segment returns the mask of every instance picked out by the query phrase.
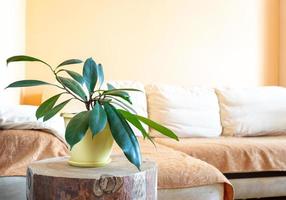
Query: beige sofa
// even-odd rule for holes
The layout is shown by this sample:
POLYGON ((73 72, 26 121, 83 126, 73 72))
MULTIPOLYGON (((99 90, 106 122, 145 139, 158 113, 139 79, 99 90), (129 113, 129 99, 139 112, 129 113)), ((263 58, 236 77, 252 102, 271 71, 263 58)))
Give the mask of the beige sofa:
POLYGON ((160 144, 181 152, 204 161, 214 166, 218 169, 228 178, 234 187, 236 199, 268 197, 286 197, 286 102, 286 89, 281 87, 226 88, 218 88, 214 89, 198 87, 188 88, 154 84, 145 86, 147 101, 148 114, 151 119, 158 121, 176 132, 180 137, 180 142, 173 141, 167 138, 161 138, 157 133, 152 130, 149 132, 155 137, 155 141, 160 144))
MULTIPOLYGON (((139 139, 143 160, 150 159, 155 160, 158 166, 158 193, 159 199, 183 199, 206 200, 233 200, 233 189, 229 182, 218 169, 205 162, 178 151, 174 150, 163 145, 157 144, 155 148, 151 143, 140 138, 139 139)), ((27 167, 31 162, 51 157, 62 156, 68 156, 68 151, 67 147, 63 142, 53 135, 41 130, 13 130, 0 130, 0 176, 0 199, 23 199, 25 195, 23 191, 19 193, 19 188, 25 188, 25 178, 27 167), (11 188, 10 184, 15 181, 19 182, 11 188), (15 192, 19 197, 15 198, 15 192)), ((113 154, 122 154, 121 149, 115 144, 113 154)), ((138 169, 133 166, 134 170, 138 169)))
MULTIPOLYGON (((153 130, 148 130, 158 145, 157 150, 149 143, 141 139, 141 133, 134 131, 138 135, 144 159, 155 159, 159 165, 158 187, 158 199, 167 200, 179 199, 202 200, 229 200, 233 198, 231 183, 234 187, 236 199, 286 196, 286 134, 286 89, 278 87, 261 87, 238 89, 191 87, 187 88, 176 86, 154 84, 148 85, 132 81, 114 81, 110 83, 119 88, 134 87, 142 90, 142 93, 130 93, 134 108, 138 114, 146 116, 165 125, 176 132, 180 138, 179 142, 162 137, 153 130)), ((65 112, 77 112, 82 109, 77 103, 66 108, 65 112)), ((43 96, 43 100, 57 91, 47 91, 43 96)), ((38 132, 37 138, 42 137, 38 132)))
MULTIPOLYGON (((206 162, 220 170, 230 181, 233 185, 235 190, 235 198, 241 199, 250 198, 281 196, 286 196, 285 172, 286 166, 286 89, 281 87, 224 88, 188 87, 183 87, 171 85, 153 84, 144 85, 135 81, 114 81, 110 82, 116 87, 134 87, 142 90, 144 93, 130 93, 135 109, 139 114, 147 116, 153 120, 158 121, 176 132, 180 138, 180 143, 163 137, 151 129, 150 134, 154 137, 156 142, 158 143, 206 162)), ((161 194, 168 194, 164 199, 174 199, 170 192, 164 191, 159 192, 159 198, 161 194)), ((47 90, 44 99, 51 93, 47 90)), ((76 106, 70 106, 68 110, 73 110, 76 106)), ((200 196, 194 193, 197 199, 200 196)), ((208 187, 206 191, 213 190, 208 187)), ((203 193, 198 189, 198 194, 203 193)), ((183 195, 186 191, 180 191, 183 195)), ((177 192, 173 191, 173 194, 178 194, 177 192)), ((140 133, 136 132, 139 137, 140 133)))
POLYGON ((155 84, 143 85, 142 83, 131 81, 115 81, 111 82, 117 87, 137 87, 145 92, 141 94, 131 93, 135 108, 139 114, 147 116, 154 120, 158 121, 176 132, 180 138, 180 142, 176 142, 166 138, 161 138, 155 131, 150 130, 151 135, 154 137, 156 142, 163 145, 204 161, 214 166, 229 178, 233 185, 235 190, 235 197, 240 199, 276 196, 286 196, 286 184, 281 184, 285 180, 286 158, 286 136, 286 112, 286 89, 281 87, 224 88, 188 87, 155 84))

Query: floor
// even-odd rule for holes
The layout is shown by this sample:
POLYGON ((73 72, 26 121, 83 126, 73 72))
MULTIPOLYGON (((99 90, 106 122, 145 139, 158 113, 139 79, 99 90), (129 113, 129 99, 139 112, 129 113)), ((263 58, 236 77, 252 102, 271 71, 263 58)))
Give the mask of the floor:
MULTIPOLYGON (((0 177, 0 200, 26 200, 26 178, 24 177, 0 177)), ((286 197, 275 197, 273 198, 267 198, 255 199, 258 200, 285 200, 286 198, 286 197)), ((255 200, 253 199, 248 199, 251 200, 255 200)))
POLYGON ((24 177, 16 177, 10 178, 12 177, 0 177, 0 200, 26 200, 26 178, 24 177))

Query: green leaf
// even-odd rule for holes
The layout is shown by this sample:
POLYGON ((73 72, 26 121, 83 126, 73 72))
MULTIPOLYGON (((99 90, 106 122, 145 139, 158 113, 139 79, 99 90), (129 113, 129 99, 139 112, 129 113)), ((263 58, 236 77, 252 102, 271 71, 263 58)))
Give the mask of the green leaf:
POLYGON ((67 72, 73 79, 82 85, 84 82, 83 78, 79 73, 69 70, 61 70, 67 72))
POLYGON ((118 97, 126 101, 130 104, 132 105, 132 100, 131 102, 130 97, 127 93, 127 95, 123 94, 121 92, 117 93, 108 94, 105 96, 111 96, 118 97))
POLYGON ((136 114, 137 114, 136 110, 134 109, 130 106, 124 102, 119 99, 112 96, 106 96, 105 100, 106 99, 109 99, 107 100, 111 99, 111 102, 109 103, 114 104, 120 107, 121 108, 126 109, 124 110, 130 111, 136 114))
POLYGON ((108 103, 104 103, 104 108, 106 112, 111 132, 114 139, 119 146, 123 151, 128 160, 132 163, 140 170, 141 160, 140 148, 137 139, 129 125, 123 117, 113 106, 108 103))
POLYGON ((18 87, 30 87, 44 85, 50 85, 52 84, 43 81, 37 80, 20 80, 22 81, 17 81, 12 83, 5 88, 18 87))
POLYGON ((103 68, 101 64, 98 64, 97 67, 98 83, 100 89, 104 81, 104 75, 103 68))
POLYGON ((158 123, 151 120, 142 116, 137 115, 133 115, 137 117, 137 119, 144 123, 150 127, 156 130, 162 134, 166 136, 174 139, 178 141, 179 141, 178 137, 177 136, 174 132, 167 128, 159 124, 158 123))
POLYGON ((97 66, 93 59, 92 58, 88 58, 85 62, 84 64, 83 71, 83 78, 87 88, 91 94, 94 90, 95 86, 97 82, 98 77, 97 70, 97 66))
POLYGON ((102 131, 105 127, 107 122, 107 117, 105 111, 102 107, 98 102, 96 102, 94 107, 90 113, 89 124, 89 126, 92 132, 93 136, 93 137, 98 133, 102 131))
POLYGON ((62 66, 74 64, 78 64, 83 62, 82 61, 78 59, 70 59, 68 60, 67 60, 58 65, 56 68, 58 68, 62 66))
MULTIPOLYGON (((132 104, 132 100, 131 102, 129 94, 125 91, 121 89, 115 89, 111 84, 107 84, 108 88, 109 89, 103 92, 105 95, 109 95, 116 96, 122 99, 123 99, 129 103, 132 104)), ((128 88, 125 88, 132 91, 140 91, 140 90, 128 88)))
POLYGON ((119 89, 112 89, 106 90, 102 93, 107 94, 109 94, 118 92, 122 92, 128 94, 126 91, 129 91, 142 92, 142 91, 138 89, 128 88, 121 88, 119 89))
POLYGON ((87 100, 86 94, 85 93, 83 89, 75 80, 68 78, 58 76, 58 78, 61 84, 70 90, 75 94, 79 96, 82 100, 87 100))
POLYGON ((29 56, 23 55, 19 55, 15 56, 8 58, 6 62, 7 62, 7 65, 12 62, 26 61, 35 62, 40 62, 50 67, 51 66, 47 63, 37 58, 29 56))
POLYGON ((145 140, 145 138, 147 138, 155 145, 152 139, 146 131, 139 120, 138 120, 136 116, 129 112, 121 109, 117 109, 127 121, 128 121, 139 130, 142 134, 145 140))
POLYGON ((68 99, 70 100, 67 100, 63 102, 52 108, 49 112, 44 115, 43 121, 47 121, 48 120, 58 113, 60 110, 64 108, 64 106, 72 99, 68 99))
POLYGON ((36 112, 36 116, 38 120, 40 118, 42 117, 52 109, 56 103, 59 98, 63 93, 59 93, 61 94, 58 94, 48 99, 39 106, 36 112))
POLYGON ((83 111, 74 116, 70 121, 67 126, 65 133, 65 138, 71 149, 72 149, 74 145, 78 143, 84 136, 89 126, 89 122, 90 112, 88 111, 83 111))

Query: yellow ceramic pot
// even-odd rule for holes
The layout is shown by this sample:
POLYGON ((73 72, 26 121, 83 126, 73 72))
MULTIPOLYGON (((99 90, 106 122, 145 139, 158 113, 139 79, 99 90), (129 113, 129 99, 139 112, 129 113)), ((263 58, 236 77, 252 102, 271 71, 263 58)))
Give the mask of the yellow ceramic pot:
MULTIPOLYGON (((103 166, 107 164, 111 161, 110 156, 111 153, 114 140, 111 133, 108 123, 107 124, 103 131, 102 131, 92 138, 92 133, 90 129, 88 129, 85 135, 81 141, 73 146, 72 150, 70 152, 70 156, 71 156, 68 162, 71 165, 81 167, 98 167, 103 166)), ((65 114, 61 115, 63 116, 65 120, 65 124, 67 125, 72 117, 75 115, 72 114, 65 114)))

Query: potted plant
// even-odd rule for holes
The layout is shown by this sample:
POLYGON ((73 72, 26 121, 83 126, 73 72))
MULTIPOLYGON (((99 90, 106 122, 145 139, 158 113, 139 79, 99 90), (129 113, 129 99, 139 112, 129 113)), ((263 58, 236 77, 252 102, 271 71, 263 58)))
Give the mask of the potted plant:
POLYGON ((63 109, 65 105, 74 100, 85 105, 86 110, 75 114, 64 114, 65 120, 67 125, 65 133, 65 138, 70 147, 71 153, 71 157, 69 161, 71 165, 86 167, 93 167, 102 166, 110 162, 110 154, 112 149, 113 141, 117 143, 124 153, 128 160, 136 166, 140 171, 141 159, 141 154, 139 144, 135 135, 129 124, 133 125, 142 133, 143 137, 153 142, 151 137, 141 124, 143 123, 163 134, 168 137, 178 140, 176 134, 169 129, 147 118, 140 116, 133 112, 131 99, 128 92, 140 92, 140 90, 129 88, 116 88, 107 83, 107 89, 102 89, 104 78, 103 68, 101 64, 96 64, 92 58, 89 58, 84 62, 82 74, 66 69, 67 65, 79 64, 83 61, 76 59, 70 59, 63 62, 54 68, 46 62, 37 58, 23 55, 11 57, 7 59, 7 65, 12 62, 24 61, 39 62, 47 66, 53 74, 58 84, 54 84, 39 80, 23 80, 14 82, 7 86, 7 88, 24 87, 28 87, 44 85, 60 88, 62 92, 49 98, 39 106, 36 112, 37 119, 41 118, 45 121, 51 118, 63 109), (69 99, 57 104, 58 99, 63 95, 68 95, 69 99), (63 72, 70 78, 62 76, 63 72))

